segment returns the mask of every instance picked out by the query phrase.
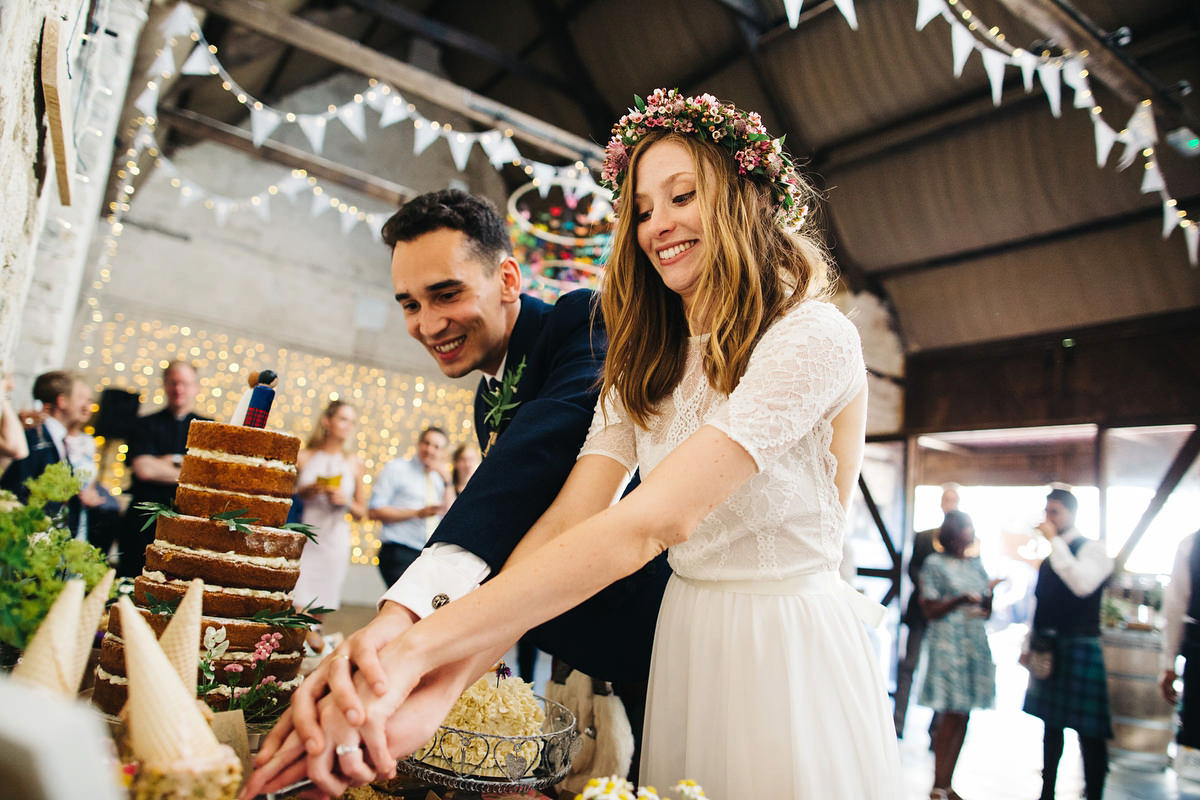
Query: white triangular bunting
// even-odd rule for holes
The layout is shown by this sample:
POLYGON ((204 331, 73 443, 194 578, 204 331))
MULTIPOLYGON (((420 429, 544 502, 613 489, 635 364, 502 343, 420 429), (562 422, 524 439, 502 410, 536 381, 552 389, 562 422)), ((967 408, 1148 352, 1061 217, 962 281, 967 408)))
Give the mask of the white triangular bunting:
POLYGON ((503 141, 506 137, 497 131, 488 131, 480 136, 480 144, 493 168, 498 169, 502 166, 505 160, 503 150, 503 141))
POLYGON ((1055 63, 1045 63, 1038 66, 1037 71, 1039 79, 1047 97, 1053 116, 1057 118, 1061 116, 1061 68, 1055 63))
POLYGON ((965 65, 970 55, 976 47, 976 39, 970 30, 966 26, 954 21, 951 25, 954 72, 955 77, 961 77, 965 65))
POLYGON ((858 25, 856 11, 853 0, 835 0, 835 4, 846 20, 852 30, 858 30, 858 25))
POLYGON ((306 178, 292 173, 287 173, 277 184, 279 190, 294 202, 297 195, 301 190, 310 188, 306 178))
POLYGON ((946 5, 945 0, 918 0, 918 7, 916 19, 916 30, 921 31, 931 21, 944 13, 946 9, 946 5))
POLYGON ((221 199, 215 199, 213 209, 217 222, 220 227, 224 227, 227 221, 230 208, 228 201, 221 199))
POLYGON ((259 148, 263 143, 279 125, 282 120, 282 116, 270 108, 264 107, 259 109, 252 106, 250 112, 253 145, 259 148))
POLYGON ((988 77, 994 106, 999 106, 1001 102, 1005 69, 1009 62, 1007 54, 992 48, 982 47, 980 49, 984 67, 988 77))
POLYGON ((1166 187, 1161 171, 1156 161, 1152 160, 1146 162, 1140 193, 1146 194, 1165 191, 1166 187))
POLYGON ((342 106, 338 109, 337 116, 349 131, 360 141, 365 141, 366 137, 364 122, 364 113, 363 106, 359 103, 351 102, 342 106))
POLYGON ((1115 138, 1124 145, 1124 149, 1118 161, 1117 166, 1118 170, 1124 170, 1131 166, 1143 148, 1137 141, 1137 137, 1127 128, 1124 132, 1117 134, 1115 138))
POLYGON ((326 211, 332 208, 328 198, 323 193, 319 194, 314 193, 310 213, 314 217, 319 216, 326 211))
POLYGON ((212 75, 212 68, 217 64, 214 57, 205 44, 198 44, 192 51, 180 69, 180 73, 186 75, 212 75))
POLYGON ((169 39, 175 36, 189 33, 198 27, 194 12, 188 4, 182 2, 177 5, 159 25, 159 31, 164 39, 169 39))
POLYGON ((450 148, 452 157, 457 169, 461 172, 466 169, 471 149, 476 137, 471 135, 460 133, 452 133, 447 137, 447 141, 450 148))
POLYGON ((538 182, 538 192, 543 199, 547 196, 552 184, 556 181, 557 175, 557 170, 551 165, 535 161, 532 164, 532 178, 538 182))
POLYGON ((200 197, 200 193, 197 188, 189 183, 185 183, 180 189, 179 196, 179 204, 180 208, 187 208, 200 197))
POLYGON ((321 154, 327 125, 324 117, 319 115, 297 115, 297 122, 308 139, 314 153, 321 154))
POLYGON ((1166 239, 1170 234, 1179 224, 1180 219, 1175 206, 1169 199, 1164 199, 1163 206, 1163 223, 1162 238, 1166 239))
POLYGON ((1188 251, 1189 262, 1193 267, 1197 267, 1198 245, 1200 242, 1200 226, 1194 223, 1183 228, 1188 251))
POLYGON ((269 193, 263 192, 256 196, 258 202, 251 201, 251 210, 255 212, 260 219, 265 223, 270 221, 269 193))
POLYGON ((1036 69, 1039 63, 1039 59, 1032 53, 1022 49, 1018 49, 1013 52, 1010 57, 1013 63, 1017 64, 1021 70, 1024 88, 1026 92, 1031 92, 1033 88, 1033 77, 1036 69))
POLYGON ((440 131, 433 129, 428 120, 423 120, 420 125, 414 126, 414 135, 413 152, 415 156, 421 155, 440 135, 440 131))
POLYGON ((803 0, 784 0, 785 9, 790 27, 794 29, 798 24, 803 0))
POLYGON ((168 78, 175 74, 176 68, 174 53, 173 49, 169 47, 165 47, 158 53, 147 74, 157 80, 168 78))
POLYGON ((378 243, 382 243, 382 225, 386 220, 382 215, 372 214, 368 214, 365 223, 373 240, 378 243))
POLYGON ((380 114, 379 127, 387 127, 397 122, 408 118, 410 115, 406 101, 398 95, 393 94, 382 103, 379 108, 380 114))
POLYGON ((1135 110, 1131 116, 1127 126, 1129 130, 1135 132, 1139 143, 1143 146, 1152 146, 1158 139, 1155 121, 1152 108, 1148 103, 1141 103, 1135 110))
POLYGON ((342 234, 345 235, 349 233, 355 226, 359 220, 358 219, 357 213, 345 212, 340 213, 340 226, 342 234))
POLYGON ((148 85, 139 95, 134 104, 135 108, 147 116, 155 116, 156 114, 159 95, 159 90, 156 82, 154 85, 148 85))
POLYGON ((1064 65, 1062 73, 1063 81, 1073 90, 1074 96, 1073 107, 1078 108, 1089 108, 1095 104, 1086 75, 1086 67, 1081 57, 1071 57, 1064 65))
POLYGON ((1093 119, 1098 167, 1102 167, 1106 164, 1117 137, 1116 133, 1103 119, 1099 114, 1094 114, 1093 119))

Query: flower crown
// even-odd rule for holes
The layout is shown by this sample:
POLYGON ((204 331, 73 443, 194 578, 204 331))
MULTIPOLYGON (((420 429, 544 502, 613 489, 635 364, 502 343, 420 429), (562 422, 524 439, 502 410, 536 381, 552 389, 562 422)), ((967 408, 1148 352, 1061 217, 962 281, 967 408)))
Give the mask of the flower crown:
POLYGON ((800 179, 793 162, 783 148, 784 138, 771 138, 757 113, 742 111, 732 104, 724 104, 708 93, 693 97, 683 97, 677 89, 659 88, 644 99, 635 95, 635 106, 614 125, 601 172, 601 183, 613 193, 614 207, 633 151, 639 141, 654 129, 699 136, 723 147, 735 158, 739 175, 755 174, 768 178, 777 207, 777 220, 784 228, 799 229, 807 216, 808 206, 804 203, 800 179))

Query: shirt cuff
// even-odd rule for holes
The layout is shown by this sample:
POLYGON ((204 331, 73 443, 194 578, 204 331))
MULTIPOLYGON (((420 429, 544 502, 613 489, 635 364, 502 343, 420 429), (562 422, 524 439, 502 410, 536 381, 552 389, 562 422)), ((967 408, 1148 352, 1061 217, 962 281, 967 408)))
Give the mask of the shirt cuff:
POLYGON ((399 579, 384 593, 379 602, 394 601, 423 619, 443 604, 460 598, 476 588, 490 575, 490 569, 485 561, 458 545, 446 543, 436 543, 425 548, 415 561, 407 568, 399 579))

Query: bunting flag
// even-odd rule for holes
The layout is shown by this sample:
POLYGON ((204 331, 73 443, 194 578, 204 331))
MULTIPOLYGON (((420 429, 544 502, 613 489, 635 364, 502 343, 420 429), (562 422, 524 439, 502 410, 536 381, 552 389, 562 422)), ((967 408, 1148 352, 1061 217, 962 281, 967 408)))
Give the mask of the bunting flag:
POLYGON ((193 50, 179 70, 182 75, 210 75, 219 73, 219 68, 214 54, 209 50, 207 45, 198 44, 193 50))
POLYGON ((174 75, 176 71, 176 67, 173 48, 166 47, 159 51, 154 61, 148 71, 148 74, 162 80, 168 79, 174 75))
POLYGON ((790 28, 794 29, 798 26, 803 0, 784 0, 785 10, 790 28))
POLYGON ((1149 160, 1145 165, 1144 173, 1140 191, 1144 194, 1164 191, 1166 187, 1162 174, 1158 166, 1157 161, 1149 160))
POLYGON ((1171 233, 1179 224, 1180 220, 1175 208, 1176 204, 1171 199, 1163 199, 1163 223, 1162 238, 1167 239, 1171 233))
POLYGON ((1032 92, 1033 88, 1033 77, 1039 62, 1037 56, 1030 52, 1022 49, 1017 49, 1011 55, 1011 59, 1021 69, 1024 88, 1027 93, 1032 92))
POLYGON ((1200 243, 1200 226, 1193 223, 1184 228, 1185 239, 1188 251, 1189 262, 1193 267, 1197 267, 1198 247, 1198 243, 1200 243))
POLYGON ((858 30, 858 24, 856 12, 853 0, 835 0, 835 4, 838 9, 846 20, 849 26, 853 30, 858 30))
POLYGON ((475 136, 462 133, 456 133, 447 137, 447 141, 450 147, 452 158, 457 169, 461 172, 465 171, 467 166, 471 149, 476 139, 475 136))
POLYGON ((250 112, 251 128, 254 147, 261 147, 264 141, 272 134, 282 121, 282 116, 272 109, 266 108, 251 108, 250 112))
POLYGON ((993 104, 998 107, 1001 103, 1005 71, 1009 62, 1008 55, 991 48, 981 48, 981 53, 983 64, 989 80, 993 104))
POLYGON ((479 141, 493 168, 499 169, 506 163, 519 159, 520 155, 511 139, 498 132, 494 131, 482 135, 479 141))
POLYGON ((197 23, 194 12, 187 3, 181 2, 175 6, 159 25, 159 30, 164 39, 169 39, 190 33, 196 27, 197 23))
POLYGON ((292 172, 287 174, 285 178, 278 182, 276 187, 291 200, 294 201, 297 194, 302 190, 308 190, 310 186, 306 178, 292 172))
POLYGON ((251 198, 250 207, 253 212, 265 223, 269 223, 270 219, 269 194, 264 192, 251 198))
POLYGON ((386 128, 395 123, 409 118, 410 114, 407 103, 398 94, 393 94, 391 98, 381 104, 377 109, 380 113, 379 127, 386 128))
POLYGON ((309 141, 314 153, 318 154, 322 152, 327 124, 325 118, 320 116, 299 115, 297 119, 297 123, 309 141))
POLYGON ((947 13, 948 11, 945 0, 918 0, 918 7, 916 19, 916 30, 921 31, 934 19, 947 13))
POLYGON ((336 115, 355 138, 361 141, 366 141, 366 136, 363 106, 358 103, 352 102, 344 105, 339 108, 336 115))
POLYGON ((1037 68, 1037 73, 1050 106, 1052 115, 1056 118, 1061 117, 1061 68, 1053 63, 1042 63, 1037 68))
POLYGON ((1097 166, 1103 168, 1107 162, 1113 146, 1117 138, 1117 133, 1097 114, 1093 114, 1093 120, 1097 157, 1097 166))
POLYGON ((320 215, 332 207, 328 199, 323 196, 323 194, 314 193, 312 203, 310 210, 310 215, 315 217, 320 215))
POLYGON ((159 91, 157 83, 152 81, 147 86, 139 95, 134 103, 134 107, 148 117, 152 117, 156 116, 159 95, 159 91))
POLYGON ((954 21, 951 25, 951 40, 953 55, 954 73, 955 77, 961 77, 965 65, 970 55, 976 49, 976 41, 974 36, 966 26, 954 21))
POLYGON ((440 133, 427 122, 414 127, 414 133, 413 154, 418 157, 439 137, 440 133))
POLYGON ((1074 108, 1090 108, 1093 104, 1093 97, 1086 76, 1086 69, 1082 59, 1076 55, 1066 60, 1062 68, 1062 78, 1064 83, 1071 88, 1074 93, 1074 108))
POLYGON ((340 226, 342 234, 345 235, 349 233, 355 226, 359 220, 356 214, 352 213, 344 213, 340 215, 340 226))

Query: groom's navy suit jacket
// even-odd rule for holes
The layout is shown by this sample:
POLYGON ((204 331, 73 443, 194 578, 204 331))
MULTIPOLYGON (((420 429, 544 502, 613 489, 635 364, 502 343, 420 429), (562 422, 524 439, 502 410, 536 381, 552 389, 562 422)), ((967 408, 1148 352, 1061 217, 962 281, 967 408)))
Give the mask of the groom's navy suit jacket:
MULTIPOLYGON (((455 500, 429 541, 457 544, 485 560, 495 575, 522 537, 554 500, 573 466, 590 424, 598 393, 598 382, 607 344, 602 324, 592 328, 591 315, 594 292, 582 289, 562 296, 554 306, 522 294, 520 312, 510 338, 505 365, 506 375, 525 364, 513 397, 519 404, 498 427, 497 438, 460 496, 455 500)), ((610 681, 646 680, 655 623, 669 569, 663 554, 631 576, 617 582, 574 609, 529 632, 535 645, 592 677, 610 681)), ((486 448, 492 429, 485 423, 487 382, 481 380, 475 399, 475 422, 481 448, 486 448)))

